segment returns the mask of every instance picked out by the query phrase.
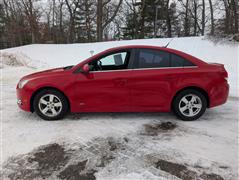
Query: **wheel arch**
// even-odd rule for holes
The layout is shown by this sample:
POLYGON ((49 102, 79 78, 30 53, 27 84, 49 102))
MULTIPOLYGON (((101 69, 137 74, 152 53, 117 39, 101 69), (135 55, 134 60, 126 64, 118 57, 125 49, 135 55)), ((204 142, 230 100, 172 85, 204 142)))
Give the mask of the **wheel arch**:
POLYGON ((190 89, 196 90, 203 94, 205 97, 207 101, 207 107, 210 107, 210 99, 208 94, 207 91, 200 87, 196 86, 187 86, 189 87, 185 87, 177 91, 173 97, 171 101, 171 110, 173 106, 173 103, 178 94, 185 90, 190 89))
POLYGON ((71 105, 69 99, 65 93, 59 89, 54 87, 48 86, 44 87, 42 87, 36 90, 32 95, 30 99, 30 111, 33 112, 34 112, 34 109, 33 102, 36 95, 43 90, 50 89, 55 90, 59 92, 64 95, 67 100, 68 106, 69 106, 69 110, 71 109, 71 105))

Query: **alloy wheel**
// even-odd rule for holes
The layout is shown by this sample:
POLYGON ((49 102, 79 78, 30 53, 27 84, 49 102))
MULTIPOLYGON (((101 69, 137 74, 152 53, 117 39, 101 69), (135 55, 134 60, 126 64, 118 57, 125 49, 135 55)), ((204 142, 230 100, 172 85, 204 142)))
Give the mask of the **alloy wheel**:
POLYGON ((54 117, 60 114, 62 110, 62 103, 60 99, 55 95, 51 94, 47 94, 43 96, 42 96, 39 101, 38 105, 40 112, 46 116, 50 117, 54 117))
POLYGON ((195 116, 201 111, 202 107, 202 102, 200 98, 200 97, 194 94, 189 94, 184 96, 183 96, 180 101, 179 104, 179 109, 180 111, 184 116, 191 117, 195 116))

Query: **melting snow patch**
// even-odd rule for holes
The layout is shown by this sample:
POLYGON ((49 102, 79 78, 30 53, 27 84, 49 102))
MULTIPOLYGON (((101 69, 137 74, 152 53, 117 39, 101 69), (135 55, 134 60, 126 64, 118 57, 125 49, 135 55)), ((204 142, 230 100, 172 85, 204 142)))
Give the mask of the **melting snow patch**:
POLYGON ((98 138, 85 144, 76 143, 72 144, 66 143, 55 143, 42 146, 26 154, 17 156, 9 159, 3 166, 3 170, 2 174, 5 179, 47 179, 45 178, 54 179, 70 179, 74 180, 83 179, 92 180, 96 179, 95 173, 109 165, 115 158, 118 152, 124 149, 122 144, 126 143, 124 139, 117 139, 110 137, 106 138, 98 138))
POLYGON ((145 124, 144 127, 144 132, 141 133, 141 135, 153 136, 157 136, 160 132, 167 132, 175 129, 177 126, 176 124, 168 121, 169 122, 164 122, 152 124, 145 124))

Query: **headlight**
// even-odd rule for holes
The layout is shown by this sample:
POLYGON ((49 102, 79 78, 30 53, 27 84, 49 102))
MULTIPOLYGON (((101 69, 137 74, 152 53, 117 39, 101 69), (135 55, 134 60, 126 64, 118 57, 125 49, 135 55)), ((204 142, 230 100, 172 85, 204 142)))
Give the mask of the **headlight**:
POLYGON ((20 80, 19 84, 18 85, 18 86, 21 90, 27 82, 28 83, 29 80, 20 80))

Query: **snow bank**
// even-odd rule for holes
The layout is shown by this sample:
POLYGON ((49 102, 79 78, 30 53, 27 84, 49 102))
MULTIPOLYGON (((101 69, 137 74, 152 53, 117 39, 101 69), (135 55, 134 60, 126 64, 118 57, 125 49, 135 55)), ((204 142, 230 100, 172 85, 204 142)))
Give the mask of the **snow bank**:
POLYGON ((32 68, 43 68, 48 66, 47 64, 40 61, 34 60, 33 60, 29 57, 23 53, 19 52, 14 53, 12 52, 4 52, 0 53, 0 68, 4 68, 6 66, 16 67, 20 66, 24 66, 32 68))
POLYGON ((21 62, 20 58, 16 57, 14 54, 6 53, 2 53, 0 56, 0 64, 1 62, 0 68, 3 68, 5 65, 10 66, 15 66, 13 67, 18 66, 24 66, 24 64, 25 63, 21 62))
MULTIPOLYGON (((37 60, 41 62, 47 63, 49 67, 57 67, 77 64, 82 61, 91 56, 90 50, 93 50, 95 54, 109 48, 126 45, 149 45, 164 46, 172 39, 168 38, 161 38, 159 39, 147 39, 139 40, 117 41, 96 43, 74 44, 57 44, 59 45, 51 44, 41 44, 31 45, 14 48, 3 50, 3 52, 13 53, 18 52, 22 53, 34 60, 37 60)), ((239 69, 239 44, 233 43, 216 43, 207 39, 203 37, 185 37, 183 38, 174 38, 168 47, 175 49, 180 50, 195 56, 207 62, 213 62, 225 64, 225 68, 226 68, 229 74, 229 81, 231 88, 230 95, 239 97, 238 89, 239 89, 238 75, 239 69)))

